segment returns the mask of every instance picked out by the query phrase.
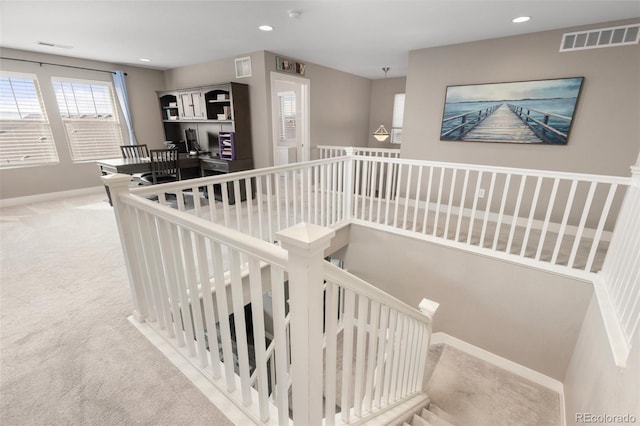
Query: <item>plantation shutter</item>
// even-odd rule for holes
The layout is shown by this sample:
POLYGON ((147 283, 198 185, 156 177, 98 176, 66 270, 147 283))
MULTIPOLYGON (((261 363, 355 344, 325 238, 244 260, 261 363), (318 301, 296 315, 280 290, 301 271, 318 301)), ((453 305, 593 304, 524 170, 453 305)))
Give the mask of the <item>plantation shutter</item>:
POLYGON ((393 111, 392 120, 392 128, 403 128, 404 115, 405 93, 395 94, 394 97, 393 111))
POLYGON ((5 168, 55 163, 59 161, 53 136, 45 110, 36 75, 29 74, 3 73, 0 76, 0 167, 5 168))
POLYGON ((296 139, 296 97, 295 92, 280 92, 278 94, 280 101, 280 106, 279 135, 281 141, 294 140, 296 139))
POLYGON ((121 156, 120 147, 123 143, 121 127, 117 117, 113 88, 111 82, 98 81, 71 80, 56 78, 52 79, 61 117, 66 133, 73 161, 83 161, 117 157, 121 156))

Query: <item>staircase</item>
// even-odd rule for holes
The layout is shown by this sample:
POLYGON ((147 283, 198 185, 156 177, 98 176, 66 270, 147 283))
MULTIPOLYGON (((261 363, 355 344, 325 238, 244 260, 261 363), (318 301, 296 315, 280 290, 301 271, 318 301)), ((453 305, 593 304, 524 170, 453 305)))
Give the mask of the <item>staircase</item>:
POLYGON ((402 422, 402 426, 456 426, 453 417, 436 405, 428 401, 420 410, 411 415, 411 417, 402 422))

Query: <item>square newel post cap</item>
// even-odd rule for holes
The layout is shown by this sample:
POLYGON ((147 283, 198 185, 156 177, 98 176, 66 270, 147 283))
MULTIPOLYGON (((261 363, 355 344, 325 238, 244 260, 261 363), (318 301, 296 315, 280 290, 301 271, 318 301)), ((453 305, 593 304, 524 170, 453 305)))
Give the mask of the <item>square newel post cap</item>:
POLYGON ((436 302, 425 298, 423 298, 419 305, 419 308, 422 313, 431 318, 433 317, 439 306, 439 303, 436 302))
POLYGON ((104 184, 112 188, 121 187, 128 187, 129 183, 132 179, 131 175, 125 174, 109 174, 107 175, 101 176, 101 179, 104 184))
POLYGON ((311 253, 323 250, 329 246, 331 240, 335 234, 335 231, 318 225, 301 222, 298 224, 277 232, 276 236, 281 242, 283 248, 288 250, 293 249, 298 252, 303 251, 307 251, 311 253))

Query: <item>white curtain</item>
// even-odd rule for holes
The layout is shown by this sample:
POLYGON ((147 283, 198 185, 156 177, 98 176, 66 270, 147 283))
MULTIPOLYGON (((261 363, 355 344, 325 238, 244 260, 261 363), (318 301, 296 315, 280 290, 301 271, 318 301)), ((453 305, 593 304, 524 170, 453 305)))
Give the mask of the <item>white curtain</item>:
POLYGON ((129 134, 129 143, 136 146, 137 142, 132 123, 132 119, 126 87, 125 78, 125 74, 122 70, 113 71, 113 80, 118 101, 122 111, 129 134))

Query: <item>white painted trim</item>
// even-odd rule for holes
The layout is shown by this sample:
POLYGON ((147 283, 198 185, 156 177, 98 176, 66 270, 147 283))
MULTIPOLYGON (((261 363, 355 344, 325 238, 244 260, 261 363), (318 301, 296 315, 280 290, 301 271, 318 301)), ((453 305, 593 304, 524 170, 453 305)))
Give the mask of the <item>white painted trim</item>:
POLYGON ((631 350, 630 343, 626 337, 615 307, 612 302, 607 283, 602 275, 599 273, 594 282, 594 289, 601 314, 601 317, 604 325, 615 364, 620 368, 625 368, 631 350))
POLYGON ((206 397, 231 421, 237 425, 241 425, 256 424, 254 420, 237 407, 237 405, 224 395, 219 389, 203 376, 203 374, 182 356, 161 336, 147 323, 139 323, 130 316, 127 318, 149 342, 163 354, 175 367, 179 369, 190 382, 206 397))
MULTIPOLYGON (((105 191, 104 186, 98 186, 94 187, 91 187, 65 191, 46 193, 39 194, 28 196, 3 199, 0 199, 0 208, 6 207, 10 207, 32 203, 37 202, 49 201, 78 196, 88 195, 105 191)), ((106 199, 106 192, 105 197, 106 199)))
POLYGON ((524 378, 558 393, 560 398, 560 403, 562 426, 566 425, 564 388, 563 383, 536 371, 490 352, 442 332, 438 332, 431 335, 431 345, 440 344, 446 344, 509 372, 524 378))

